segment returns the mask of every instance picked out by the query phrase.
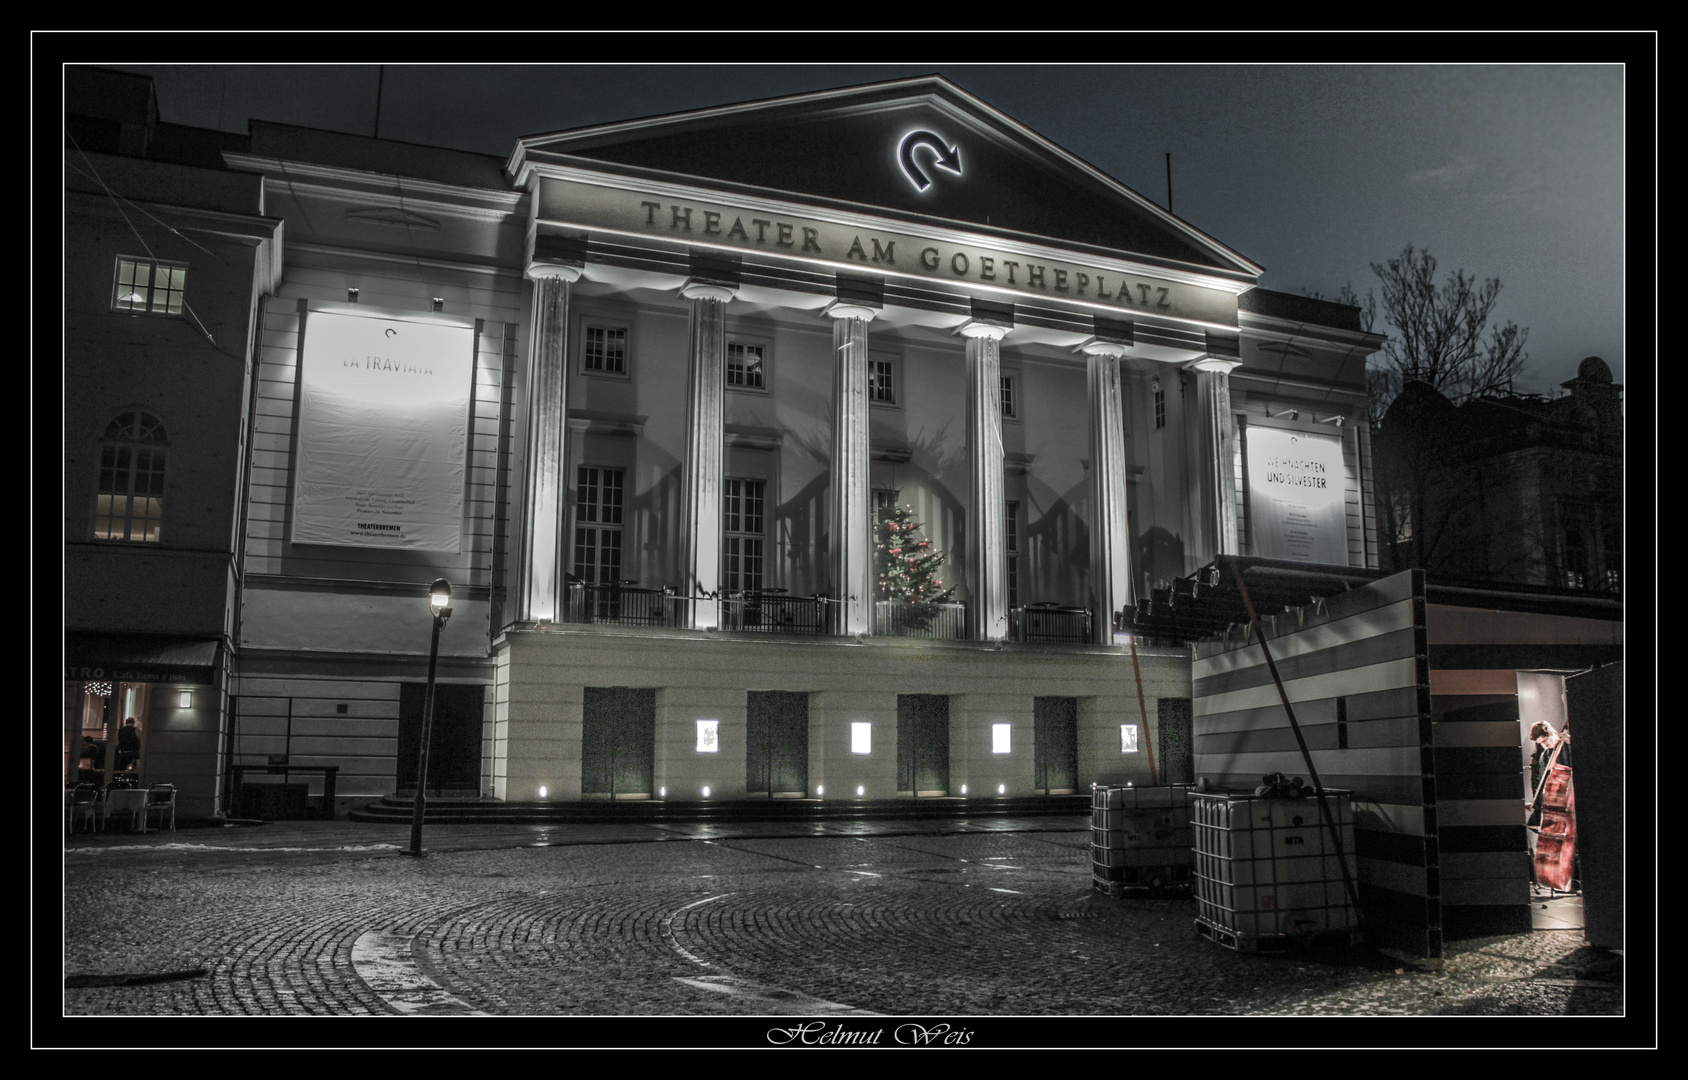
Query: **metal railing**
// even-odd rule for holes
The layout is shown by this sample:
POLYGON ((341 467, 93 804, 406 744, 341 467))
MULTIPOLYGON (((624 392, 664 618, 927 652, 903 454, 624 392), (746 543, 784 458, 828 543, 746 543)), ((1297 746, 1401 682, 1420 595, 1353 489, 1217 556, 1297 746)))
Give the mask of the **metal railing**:
POLYGON ((780 634, 822 634, 825 615, 823 601, 818 597, 793 597, 781 594, 761 593, 737 593, 722 598, 721 605, 721 630, 780 634))
POLYGON ((673 597, 660 590, 609 584, 574 583, 568 586, 567 622, 616 625, 669 627, 677 625, 678 607, 673 597))
POLYGON ((875 602, 873 633, 878 636, 947 640, 961 640, 966 638, 966 609, 963 603, 912 603, 904 601, 882 600, 875 602))
POLYGON ((1088 609, 1047 604, 1034 604, 1010 610, 1010 635, 1012 640, 1028 643, 1088 644, 1091 640, 1092 614, 1088 609))

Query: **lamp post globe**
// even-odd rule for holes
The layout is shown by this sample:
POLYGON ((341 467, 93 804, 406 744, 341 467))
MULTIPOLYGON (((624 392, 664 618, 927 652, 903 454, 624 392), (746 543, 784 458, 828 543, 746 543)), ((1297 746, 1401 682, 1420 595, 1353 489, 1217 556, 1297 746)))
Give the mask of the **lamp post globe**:
POLYGON ((441 577, 433 582, 429 590, 429 605, 433 622, 425 697, 419 744, 419 751, 411 829, 410 845, 406 854, 413 856, 421 856, 428 756, 434 705, 436 675, 440 633, 451 614, 451 589, 448 581, 441 577))

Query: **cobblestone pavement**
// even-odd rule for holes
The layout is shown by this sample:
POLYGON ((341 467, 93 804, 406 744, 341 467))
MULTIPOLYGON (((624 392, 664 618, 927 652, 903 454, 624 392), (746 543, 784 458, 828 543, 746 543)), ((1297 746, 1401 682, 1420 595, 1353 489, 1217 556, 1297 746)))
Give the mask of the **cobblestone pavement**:
POLYGON ((403 856, 407 829, 336 822, 68 838, 64 861, 66 1016, 390 1015, 931 1017, 1621 1015, 1625 1002, 1618 963, 1585 946, 1580 932, 1542 932, 1457 943, 1437 972, 1356 948, 1341 955, 1262 955, 1232 952, 1194 934, 1194 902, 1184 895, 1109 898, 1091 890, 1087 818, 847 824, 780 826, 441 826, 428 829, 425 859, 403 856))

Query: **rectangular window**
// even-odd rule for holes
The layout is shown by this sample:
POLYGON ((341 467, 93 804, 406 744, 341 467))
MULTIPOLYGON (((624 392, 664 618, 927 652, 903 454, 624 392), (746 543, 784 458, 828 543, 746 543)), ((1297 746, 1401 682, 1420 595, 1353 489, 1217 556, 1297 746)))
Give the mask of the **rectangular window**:
POLYGON ((1006 375, 1000 377, 1001 389, 1001 414, 1004 419, 1018 419, 1016 387, 1017 376, 1006 375))
POLYGON ((1018 536, 1018 502, 1007 502, 1005 514, 1007 601, 1010 608, 1018 607, 1018 557, 1019 553, 1018 536))
POLYGON ((1007 754, 1011 752, 1011 725, 1006 723, 992 724, 992 754, 1007 754))
POLYGON ((577 494, 574 563, 574 574, 587 583, 615 583, 621 576, 624 470, 582 466, 577 470, 577 494))
POLYGON ((1163 429, 1166 423, 1166 401, 1164 392, 1159 381, 1157 380, 1152 384, 1154 409, 1154 428, 1163 429))
POLYGON ((878 359, 871 359, 869 363, 869 398, 872 403, 894 405, 897 401, 895 381, 895 364, 894 360, 878 359))
POLYGON ((618 326, 588 323, 582 329, 582 370, 591 373, 622 375, 627 374, 627 354, 628 332, 626 326, 618 326))
POLYGON ((724 483, 722 585, 727 591, 760 592, 764 586, 765 502, 766 481, 728 478, 724 483))
POLYGON ((159 542, 162 513, 162 494, 165 455, 163 449, 129 445, 107 445, 102 448, 94 528, 94 535, 97 539, 159 542))
POLYGON ((113 310, 174 316, 182 313, 187 265, 120 256, 117 257, 112 306, 113 310))
POLYGON ((727 345, 725 380, 727 387, 761 390, 766 388, 765 373, 766 347, 761 344, 730 340, 727 345))

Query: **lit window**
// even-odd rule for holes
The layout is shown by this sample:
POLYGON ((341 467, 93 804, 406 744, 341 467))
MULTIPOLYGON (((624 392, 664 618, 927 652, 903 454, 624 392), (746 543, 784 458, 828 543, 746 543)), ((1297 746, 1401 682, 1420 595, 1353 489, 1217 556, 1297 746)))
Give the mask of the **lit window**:
POLYGON ((766 348, 763 344, 740 341, 729 341, 727 345, 725 380, 727 387, 761 390, 766 388, 766 348))
POLYGON ((1004 419, 1018 419, 1016 387, 1017 376, 1000 376, 1001 390, 1001 414, 1004 419))
POLYGON ((1121 729, 1121 753, 1138 753, 1138 724, 1122 724, 1121 729))
POLYGON ((160 420, 146 412, 132 411, 119 415, 109 426, 102 441, 93 533, 96 539, 153 542, 160 540, 165 461, 166 436, 160 420))
POLYGON ((992 724, 992 753, 997 754, 1006 754, 1011 752, 1011 725, 1006 723, 992 724))
POLYGON ((589 373, 623 375, 627 374, 627 359, 628 331, 626 327, 588 323, 582 329, 582 370, 589 373))
POLYGON ((887 359, 871 359, 869 363, 869 398, 872 403, 894 405, 897 401, 895 381, 895 361, 887 359))
POLYGON ((696 751, 700 753, 715 753, 719 751, 718 732, 719 721, 711 719, 701 719, 696 721, 696 751))
POLYGON ((855 754, 871 754, 871 722, 852 722, 851 727, 851 752, 855 754))
POLYGON ((187 265, 131 257, 119 256, 117 260, 112 305, 114 310, 137 314, 146 313, 172 316, 182 314, 187 265))

